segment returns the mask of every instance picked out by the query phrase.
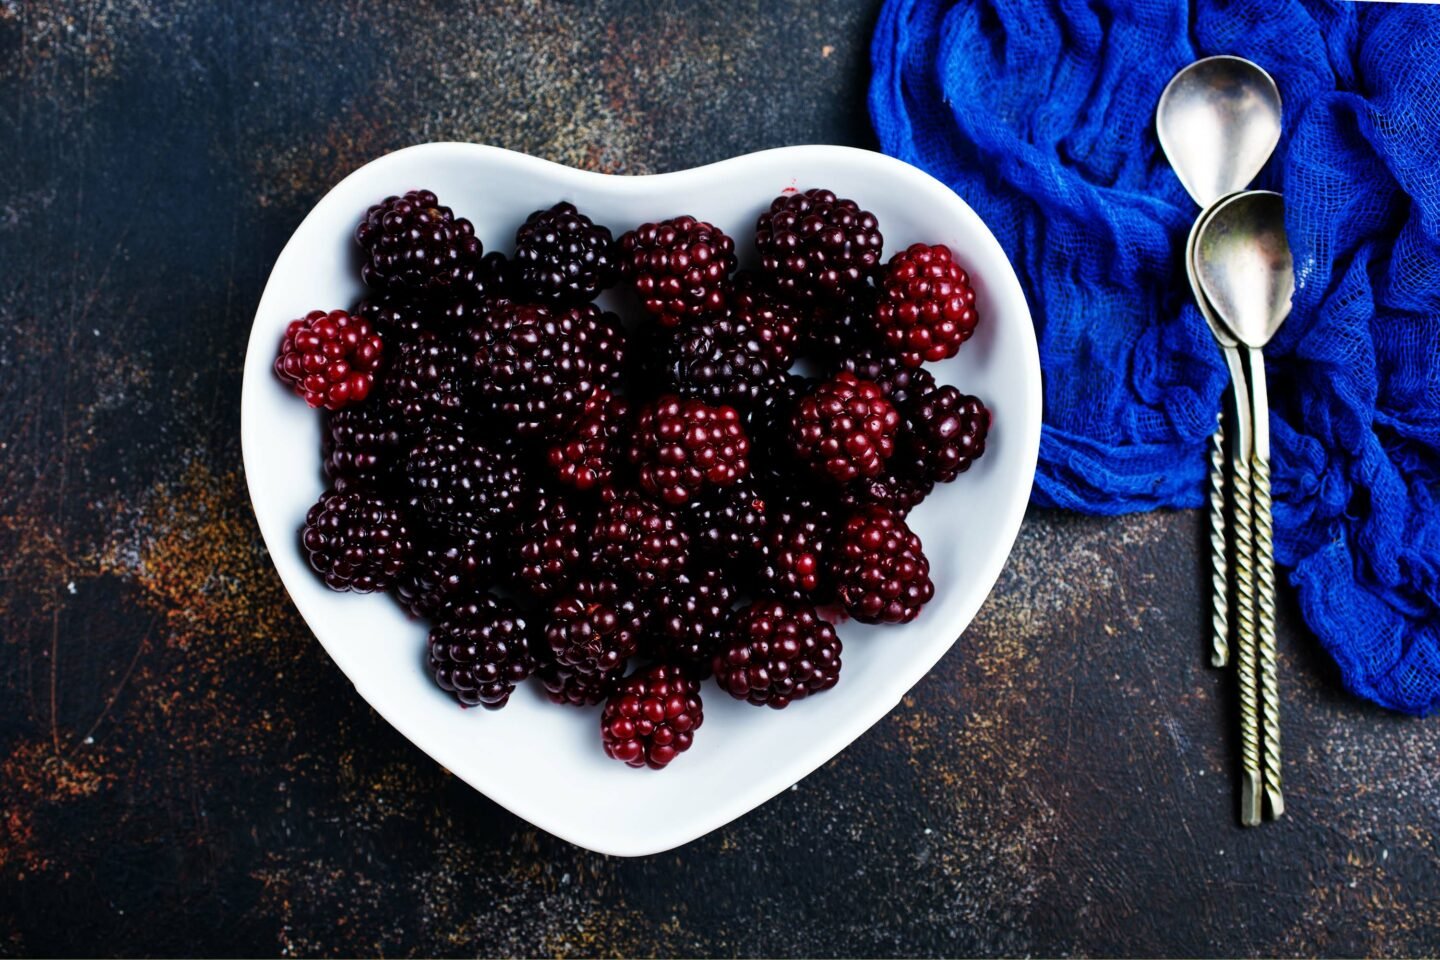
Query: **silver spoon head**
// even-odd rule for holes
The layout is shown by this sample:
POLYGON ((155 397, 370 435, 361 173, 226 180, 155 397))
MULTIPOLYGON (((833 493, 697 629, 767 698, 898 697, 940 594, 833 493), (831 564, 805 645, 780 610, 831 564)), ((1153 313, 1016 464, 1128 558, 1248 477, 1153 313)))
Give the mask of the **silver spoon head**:
POLYGON ((1218 316, 1238 341, 1256 349, 1268 343, 1290 312, 1294 285, 1293 261, 1285 228, 1283 197, 1271 191, 1247 191, 1230 196, 1215 204, 1202 224, 1196 237, 1194 267, 1205 295, 1218 316))
POLYGON ((1235 56, 1215 56, 1196 61, 1178 72, 1162 92, 1157 109, 1157 132, 1161 146, 1185 189, 1203 209, 1229 193, 1243 190, 1259 173, 1275 149, 1281 133, 1281 99, 1273 78, 1254 62, 1235 56))
POLYGON ((1226 349, 1239 346, 1238 342, 1230 333, 1228 329, 1215 313, 1198 281, 1195 250, 1197 237, 1209 212, 1208 207, 1197 218, 1187 236, 1185 255, 1185 264, 1188 278, 1198 309, 1211 331, 1214 338, 1221 347, 1226 349))

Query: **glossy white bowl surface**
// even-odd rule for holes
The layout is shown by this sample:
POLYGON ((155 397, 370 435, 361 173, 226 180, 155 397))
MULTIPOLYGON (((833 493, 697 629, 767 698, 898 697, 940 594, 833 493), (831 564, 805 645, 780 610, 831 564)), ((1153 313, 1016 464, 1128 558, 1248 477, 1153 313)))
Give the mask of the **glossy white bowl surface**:
POLYGON ((331 657, 378 712, 435 760, 503 806, 547 831, 586 848, 617 855, 645 855, 681 845, 755 808, 823 764, 887 713, 959 637, 996 581, 1017 534, 1031 489, 1041 423, 1040 370, 1030 314, 1016 277, 997 241, 973 211, 941 182, 902 162, 875 153, 833 146, 799 146, 765 151, 686 171, 631 178, 584 172, 495 147, 436 142, 404 149, 369 163, 335 186, 303 221, 277 261, 258 308, 246 359, 242 403, 243 455, 254 509, 272 558, 295 604, 331 657), (994 413, 986 455, 956 482, 939 488, 910 518, 932 562, 937 597, 914 623, 896 628, 840 623, 844 668, 838 686, 780 712, 735 701, 707 682, 703 689, 705 719, 692 748, 663 772, 631 769, 602 755, 597 712, 549 705, 534 685, 521 687, 503 711, 463 710, 436 687, 424 668, 425 624, 410 620, 390 598, 329 592, 306 565, 296 538, 305 513, 324 487, 319 468, 320 418, 278 382, 270 370, 285 324, 312 309, 349 308, 361 294, 352 228, 368 206, 382 197, 424 186, 473 223, 486 248, 507 250, 527 213, 565 198, 618 234, 637 223, 687 213, 712 221, 736 238, 744 264, 757 216, 781 190, 824 185, 878 215, 888 255, 916 241, 949 244, 974 281, 982 324, 956 359, 931 367, 939 378, 980 396, 994 413))

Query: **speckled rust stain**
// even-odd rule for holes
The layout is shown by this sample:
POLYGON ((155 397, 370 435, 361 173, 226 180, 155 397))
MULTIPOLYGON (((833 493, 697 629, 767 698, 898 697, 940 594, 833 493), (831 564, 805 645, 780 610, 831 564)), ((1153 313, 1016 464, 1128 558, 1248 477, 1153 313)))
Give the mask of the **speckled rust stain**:
POLYGON ((1199 518, 1185 513, 1099 520, 1033 512, 995 592, 957 645, 878 727, 803 782, 750 815, 680 850, 632 862, 585 854, 500 810, 416 751, 366 707, 309 636, 272 570, 249 512, 237 443, 240 370, 254 304, 276 253, 311 204, 344 174, 380 154, 421 140, 478 139, 606 173, 657 173, 787 142, 871 142, 863 113, 866 52, 875 3, 317 4, 0 2, 0 112, 14 127, 0 154, 0 508, 0 953, 383 955, 1432 955, 1440 949, 1440 727, 1389 717, 1347 698, 1287 606, 1281 616, 1291 810, 1285 821, 1248 833, 1234 823, 1233 692, 1205 663, 1199 518))

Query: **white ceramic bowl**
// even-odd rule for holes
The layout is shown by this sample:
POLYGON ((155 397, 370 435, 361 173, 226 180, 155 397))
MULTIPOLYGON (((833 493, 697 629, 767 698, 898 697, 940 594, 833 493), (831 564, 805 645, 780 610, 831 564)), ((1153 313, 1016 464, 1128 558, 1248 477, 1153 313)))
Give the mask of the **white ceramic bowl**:
POLYGON ((282 251, 259 304, 248 350, 242 395, 242 440, 249 487, 259 525, 284 584, 318 639, 368 703, 422 750, 497 803, 553 834, 595 851, 626 856, 662 852, 705 834, 765 802, 827 761, 888 712, 939 659, 968 625, 1000 573, 1024 515, 1037 456, 1041 417, 1040 371, 1030 315, 1014 272, 1000 246, 976 214, 944 184, 902 162, 868 151, 830 146, 797 146, 765 151, 682 172, 631 178, 585 172, 493 147, 435 142, 401 150, 369 163, 346 178, 317 204, 282 251), (271 365, 286 323, 312 309, 349 308, 361 294, 352 229, 369 204, 385 196, 424 186, 473 223, 486 248, 509 251, 516 228, 529 212, 565 198, 618 234, 636 224, 686 213, 712 221, 737 239, 743 264, 757 216, 781 190, 822 185, 854 199, 878 216, 889 254, 917 241, 948 244, 972 276, 982 323, 957 358, 932 368, 937 376, 981 397, 994 413, 986 455, 955 483, 942 486, 910 517, 932 563, 937 595, 915 622, 899 628, 841 623, 844 669, 834 689, 778 712, 733 700, 708 682, 703 689, 705 719, 691 750, 662 772, 632 769, 602 755, 596 708, 583 710, 548 704, 533 683, 520 688, 503 711, 463 710, 436 686, 423 667, 426 625, 408 619, 388 596, 331 593, 306 566, 296 532, 324 484, 318 466, 321 419, 274 377, 271 365))

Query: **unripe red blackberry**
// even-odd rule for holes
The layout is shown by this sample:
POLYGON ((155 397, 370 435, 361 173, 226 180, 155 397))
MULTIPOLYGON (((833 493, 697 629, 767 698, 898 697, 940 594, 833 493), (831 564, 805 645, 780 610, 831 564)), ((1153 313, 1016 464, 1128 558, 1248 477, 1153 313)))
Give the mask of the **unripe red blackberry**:
POLYGON ((918 366, 923 362, 935 362, 955 356, 963 342, 971 337, 978 321, 975 305, 975 295, 966 273, 953 259, 951 251, 943 245, 914 244, 892 258, 885 274, 883 293, 875 313, 876 324, 890 349, 908 366, 918 366))
POLYGON ((797 460, 810 466, 817 473, 841 484, 861 476, 876 477, 894 451, 895 436, 900 426, 900 415, 875 384, 843 371, 798 401, 790 421, 792 450, 797 460))
POLYGON ((400 197, 392 196, 369 208, 354 232, 356 240, 366 254, 360 273, 366 285, 376 290, 397 289, 435 293, 442 291, 458 292, 472 285, 481 265, 483 250, 470 221, 454 217, 451 208, 440 205, 435 194, 427 190, 413 190, 400 197))
POLYGON ((912 621, 935 592, 929 573, 930 565, 923 551, 920 539, 894 511, 876 505, 851 515, 839 533, 834 562, 838 596, 846 611, 856 620, 867 623, 904 623, 912 621))
POLYGON ((833 192, 819 188, 779 195, 757 222, 756 243, 761 255, 761 269, 783 295, 795 302, 843 297, 846 292, 865 283, 880 269, 883 239, 874 215, 861 209, 854 201, 837 198, 833 192))
POLYGON ((670 327, 720 311, 725 307, 726 283, 736 264, 733 240, 713 225, 687 215, 656 223, 645 223, 620 238, 622 270, 645 310, 663 326, 670 327))
POLYGON ((371 393, 376 373, 382 368, 383 342, 367 321, 340 310, 326 312, 316 310, 288 324, 274 367, 275 373, 312 407, 324 407, 333 411, 362 401, 371 393))
POLYGON ((634 767, 663 768, 692 746, 694 732, 703 724, 703 708, 698 681, 688 677, 681 668, 671 665, 657 665, 634 674, 622 681, 606 702, 600 721, 603 748, 607 755, 634 767))
POLYGON ((830 623, 821 618, 812 606, 774 598, 761 598, 732 613, 712 664, 718 685, 735 698, 781 710, 795 700, 832 688, 840 676, 842 644, 830 623))
POLYGON ((644 408, 639 415, 630 449, 631 462, 637 467, 641 488, 671 506, 681 506, 708 490, 732 485, 749 472, 749 442, 736 409, 726 406, 711 406, 696 400, 684 400, 668 394, 644 408))
POLYGON ((453 695, 463 705, 499 709, 506 704, 515 687, 529 676, 536 665, 531 650, 530 628, 520 611, 512 604, 487 594, 465 594, 452 599, 438 614, 428 638, 428 660, 430 669, 440 687, 453 695))
POLYGON ((387 589, 404 570, 414 548, 412 534, 404 514, 395 504, 378 494, 362 489, 353 489, 342 493, 328 489, 308 511, 301 532, 301 543, 310 566, 332 590, 366 593, 387 589))

